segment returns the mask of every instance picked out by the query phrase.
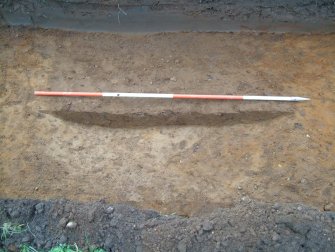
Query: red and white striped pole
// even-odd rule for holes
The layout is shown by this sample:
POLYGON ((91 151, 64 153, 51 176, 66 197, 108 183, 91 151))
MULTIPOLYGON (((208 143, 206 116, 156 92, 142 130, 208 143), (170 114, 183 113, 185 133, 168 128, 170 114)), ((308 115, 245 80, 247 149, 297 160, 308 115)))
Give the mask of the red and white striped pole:
POLYGON ((65 96, 88 97, 117 97, 140 98, 156 98, 179 99, 196 99, 219 100, 246 100, 269 101, 302 101, 311 100, 308 98, 301 97, 281 96, 251 96, 245 95, 247 96, 229 95, 213 95, 191 94, 171 94, 149 93, 130 93, 108 92, 72 92, 50 91, 36 91, 33 93, 37 96, 65 96))

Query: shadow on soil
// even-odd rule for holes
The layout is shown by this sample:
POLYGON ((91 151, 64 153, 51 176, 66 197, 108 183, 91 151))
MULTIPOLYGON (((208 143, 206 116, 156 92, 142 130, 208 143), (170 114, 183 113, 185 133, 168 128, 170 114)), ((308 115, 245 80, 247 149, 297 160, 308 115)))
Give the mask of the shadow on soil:
POLYGON ((59 111, 40 111, 54 116, 63 120, 86 125, 95 125, 112 128, 140 128, 160 126, 223 126, 239 124, 247 124, 270 120, 283 116, 290 115, 292 112, 254 111, 248 112, 230 113, 204 114, 196 112, 184 113, 177 113, 170 111, 165 111, 158 114, 135 113, 121 114, 115 114, 107 113, 66 111, 63 110, 59 111))

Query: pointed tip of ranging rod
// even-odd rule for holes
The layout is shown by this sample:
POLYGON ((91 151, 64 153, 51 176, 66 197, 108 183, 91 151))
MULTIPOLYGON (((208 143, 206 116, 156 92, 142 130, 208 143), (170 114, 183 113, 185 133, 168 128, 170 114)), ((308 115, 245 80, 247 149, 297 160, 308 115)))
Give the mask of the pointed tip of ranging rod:
POLYGON ((310 98, 300 97, 295 97, 294 96, 293 101, 306 101, 310 100, 310 98))

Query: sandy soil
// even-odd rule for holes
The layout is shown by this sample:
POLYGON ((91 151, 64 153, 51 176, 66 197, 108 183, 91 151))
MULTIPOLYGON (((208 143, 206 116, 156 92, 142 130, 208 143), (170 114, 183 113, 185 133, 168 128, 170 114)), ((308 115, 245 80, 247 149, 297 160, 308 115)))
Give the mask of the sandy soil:
POLYGON ((234 199, 245 195, 266 202, 300 202, 322 209, 334 209, 335 195, 335 148, 334 144, 335 134, 335 35, 296 35, 208 33, 174 33, 143 35, 121 35, 98 33, 81 33, 41 30, 0 28, 0 35, 0 112, 0 197, 51 199, 63 197, 69 199, 84 201, 104 199, 108 202, 127 202, 142 208, 152 208, 162 212, 189 215, 218 206, 231 206, 234 199), (301 103, 178 101, 127 99, 95 99, 33 97, 33 90, 55 90, 213 93, 263 95, 289 95, 310 97, 312 101, 301 103))

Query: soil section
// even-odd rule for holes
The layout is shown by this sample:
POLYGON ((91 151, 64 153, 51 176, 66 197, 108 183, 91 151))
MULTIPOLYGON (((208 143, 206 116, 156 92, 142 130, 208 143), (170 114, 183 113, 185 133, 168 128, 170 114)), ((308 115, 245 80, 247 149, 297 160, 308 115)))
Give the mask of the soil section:
POLYGON ((99 33, 86 33, 25 29, 0 28, 1 95, 0 100, 0 196, 17 198, 28 197, 41 199, 64 198, 80 201, 99 200, 103 198, 108 202, 127 202, 142 208, 152 208, 162 212, 191 215, 205 208, 209 211, 218 206, 231 206, 236 198, 246 195, 265 202, 301 202, 322 209, 326 206, 334 210, 335 194, 334 185, 335 169, 335 86, 335 35, 299 35, 204 33, 182 33, 139 35, 122 35, 99 33), (52 90, 184 93, 197 93, 306 96, 313 100, 300 103, 220 101, 177 101, 134 99, 33 97, 33 90, 52 90))
POLYGON ((189 218, 172 215, 161 215, 156 212, 147 210, 143 211, 125 205, 108 205, 101 202, 84 204, 80 204, 64 200, 43 202, 28 200, 0 200, 0 223, 24 224, 24 232, 9 237, 5 240, 0 240, 0 248, 4 247, 13 251, 22 244, 28 244, 33 246, 37 249, 48 249, 60 243, 77 244, 80 248, 99 247, 109 251, 177 251, 181 252, 190 251, 323 251, 327 252, 333 251, 335 244, 335 212, 320 212, 315 209, 296 204, 277 204, 272 205, 256 203, 245 197, 234 208, 224 209, 217 209, 210 214, 189 218), (67 227, 69 222, 71 222, 71 228, 67 227))

